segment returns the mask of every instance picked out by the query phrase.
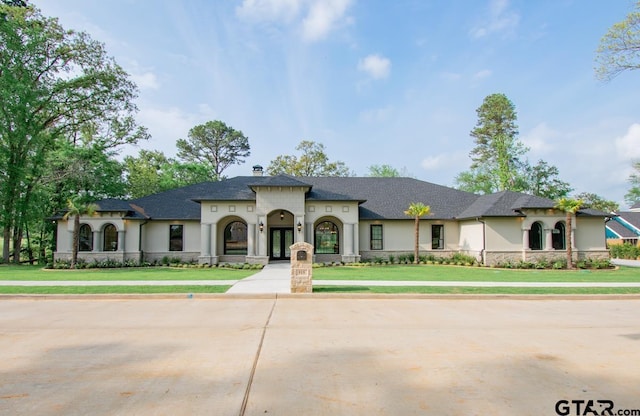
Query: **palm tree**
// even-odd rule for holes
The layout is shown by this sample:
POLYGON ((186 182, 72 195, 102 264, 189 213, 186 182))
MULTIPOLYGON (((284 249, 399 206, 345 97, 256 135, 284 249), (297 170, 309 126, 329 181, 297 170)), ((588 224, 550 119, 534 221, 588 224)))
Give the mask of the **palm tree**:
POLYGON ((405 215, 415 218, 415 234, 414 257, 414 264, 417 264, 419 261, 419 223, 420 217, 430 214, 431 210, 430 206, 426 205, 422 203, 418 203, 412 202, 408 209, 404 211, 405 215))
POLYGON ((558 199, 555 208, 556 208, 566 213, 566 220, 565 235, 567 259, 567 268, 572 269, 574 268, 572 257, 572 236, 573 232, 572 227, 572 219, 574 214, 579 210, 583 203, 584 202, 580 199, 563 198, 558 199))
POLYGON ((69 199, 67 203, 67 211, 63 217, 63 219, 68 220, 72 215, 74 219, 72 250, 72 257, 70 266, 71 270, 75 268, 77 262, 79 245, 80 229, 80 215, 93 215, 98 208, 97 204, 83 204, 69 199))

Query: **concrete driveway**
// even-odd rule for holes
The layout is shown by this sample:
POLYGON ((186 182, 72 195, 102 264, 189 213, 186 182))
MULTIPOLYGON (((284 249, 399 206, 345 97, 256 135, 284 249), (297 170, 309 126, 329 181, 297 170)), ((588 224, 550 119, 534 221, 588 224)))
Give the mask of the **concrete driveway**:
POLYGON ((28 415, 352 415, 554 415, 558 400, 612 400, 616 409, 640 409, 640 299, 568 300, 564 298, 541 300, 501 298, 458 299, 423 297, 333 297, 277 295, 250 298, 225 296, 206 298, 126 298, 0 299, 0 414, 28 415))

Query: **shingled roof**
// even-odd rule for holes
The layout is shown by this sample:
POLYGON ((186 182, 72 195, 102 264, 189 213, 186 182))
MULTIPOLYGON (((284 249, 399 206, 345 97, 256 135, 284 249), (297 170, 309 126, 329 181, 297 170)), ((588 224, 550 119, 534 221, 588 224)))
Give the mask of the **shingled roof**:
MULTIPOLYGON (((359 203, 359 215, 361 220, 408 219, 404 212, 412 202, 421 202, 431 207, 430 219, 461 219, 497 216, 523 216, 522 209, 540 208, 547 209, 555 207, 555 202, 549 199, 508 191, 485 195, 478 195, 411 178, 339 177, 294 177, 287 175, 270 176, 240 176, 216 182, 206 182, 179 188, 128 201, 116 200, 104 200, 99 202, 101 210, 130 211, 132 215, 142 218, 173 220, 200 220, 200 201, 255 201, 257 187, 305 187, 307 201, 355 202, 359 203)), ((581 210, 579 214, 603 216, 608 214, 592 210, 581 210)))

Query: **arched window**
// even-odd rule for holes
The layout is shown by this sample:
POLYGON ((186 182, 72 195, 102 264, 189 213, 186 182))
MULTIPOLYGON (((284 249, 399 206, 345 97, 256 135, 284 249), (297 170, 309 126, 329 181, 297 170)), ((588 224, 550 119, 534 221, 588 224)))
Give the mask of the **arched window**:
POLYGON ((224 254, 233 255, 247 255, 247 226, 244 222, 238 221, 234 221, 226 226, 224 232, 224 254))
POLYGON ((559 250, 566 250, 565 233, 565 226, 563 222, 557 222, 552 232, 552 245, 554 249, 559 250))
POLYGON ((118 251, 118 235, 116 227, 112 224, 108 224, 104 227, 103 234, 103 251, 118 251))
POLYGON ((325 221, 318 224, 315 229, 315 250, 317 254, 339 254, 339 231, 337 226, 333 222, 325 221))
POLYGON ((91 228, 88 224, 82 224, 79 229, 79 234, 78 251, 93 251, 93 236, 91 228))
POLYGON ((532 250, 542 250, 543 230, 542 226, 538 221, 532 224, 529 234, 529 248, 532 250))

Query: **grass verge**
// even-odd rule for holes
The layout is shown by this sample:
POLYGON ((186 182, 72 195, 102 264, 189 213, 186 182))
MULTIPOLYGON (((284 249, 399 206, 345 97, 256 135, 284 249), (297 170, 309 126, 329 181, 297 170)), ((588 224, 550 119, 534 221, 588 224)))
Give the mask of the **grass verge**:
POLYGON ((155 294, 198 293, 224 293, 232 286, 222 285, 212 285, 210 286, 52 286, 38 287, 16 286, 0 286, 0 294, 155 294))
POLYGON ((578 287, 566 288, 550 288, 538 287, 534 288, 530 287, 523 288, 519 287, 432 287, 426 286, 418 287, 396 286, 313 286, 313 293, 361 293, 384 294, 502 294, 525 295, 591 295, 614 294, 620 295, 627 294, 640 294, 640 288, 582 288, 578 287))

